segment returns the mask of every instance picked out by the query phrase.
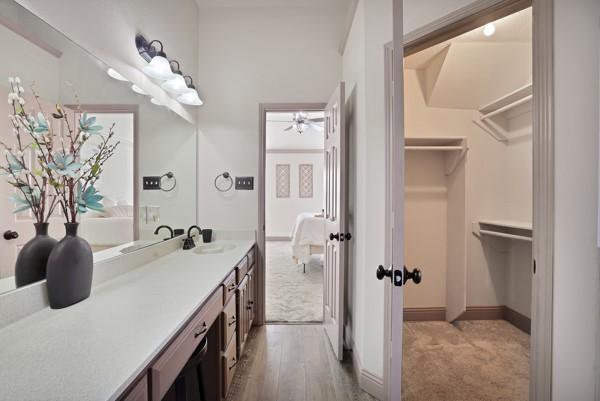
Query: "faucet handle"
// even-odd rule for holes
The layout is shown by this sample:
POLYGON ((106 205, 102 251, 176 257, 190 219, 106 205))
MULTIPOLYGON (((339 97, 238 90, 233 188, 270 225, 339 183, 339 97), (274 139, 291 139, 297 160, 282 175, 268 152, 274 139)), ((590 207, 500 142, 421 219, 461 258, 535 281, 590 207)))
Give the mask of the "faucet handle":
POLYGON ((192 237, 188 237, 183 240, 183 248, 184 250, 188 250, 193 248, 196 246, 194 241, 192 237))

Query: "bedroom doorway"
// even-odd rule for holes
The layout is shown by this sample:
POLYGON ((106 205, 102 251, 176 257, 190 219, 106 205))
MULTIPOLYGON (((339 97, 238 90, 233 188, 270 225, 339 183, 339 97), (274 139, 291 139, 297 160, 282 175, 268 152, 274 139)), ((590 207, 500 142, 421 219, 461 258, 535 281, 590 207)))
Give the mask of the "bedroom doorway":
POLYGON ((264 259, 266 292, 265 321, 271 323, 311 323, 323 321, 323 265, 325 222, 323 215, 324 191, 323 173, 324 151, 323 107, 297 108, 281 111, 266 112, 265 134, 265 177, 264 181, 265 245, 264 259))

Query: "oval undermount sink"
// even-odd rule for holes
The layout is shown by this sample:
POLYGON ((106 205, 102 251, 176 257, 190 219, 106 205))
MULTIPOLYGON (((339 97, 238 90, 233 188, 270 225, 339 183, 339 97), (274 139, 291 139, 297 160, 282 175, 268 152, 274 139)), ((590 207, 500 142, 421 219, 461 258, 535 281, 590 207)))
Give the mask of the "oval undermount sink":
POLYGON ((215 243, 213 244, 203 244, 196 247, 194 251, 197 254, 218 254, 226 252, 234 249, 236 245, 230 244, 221 244, 215 243))

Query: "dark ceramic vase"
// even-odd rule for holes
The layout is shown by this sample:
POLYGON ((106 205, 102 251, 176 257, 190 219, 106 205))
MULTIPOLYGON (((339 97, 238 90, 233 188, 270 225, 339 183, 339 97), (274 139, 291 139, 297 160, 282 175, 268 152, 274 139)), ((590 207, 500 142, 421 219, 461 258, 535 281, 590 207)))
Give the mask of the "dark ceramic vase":
POLYGON ((17 288, 42 280, 46 278, 46 268, 48 259, 51 252, 57 242, 54 238, 48 236, 48 223, 34 223, 36 236, 24 245, 17 257, 15 268, 15 279, 17 288))
POLYGON ((89 243, 82 238, 77 236, 78 223, 65 223, 66 236, 56 244, 49 257, 47 265, 47 286, 49 302, 51 308, 56 309, 67 307, 83 300, 89 297, 91 292, 93 269, 93 254, 89 243))

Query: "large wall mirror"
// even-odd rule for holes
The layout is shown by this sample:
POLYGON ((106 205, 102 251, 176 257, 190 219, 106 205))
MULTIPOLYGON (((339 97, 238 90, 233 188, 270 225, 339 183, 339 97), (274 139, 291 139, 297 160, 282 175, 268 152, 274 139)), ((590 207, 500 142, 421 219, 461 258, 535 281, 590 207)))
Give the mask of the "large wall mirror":
MULTIPOLYGON (((11 147, 16 141, 9 116, 13 107, 6 101, 11 91, 9 78, 19 78, 27 111, 35 116, 40 110, 48 117, 55 111, 57 103, 61 105, 73 125, 78 124, 83 114, 106 132, 113 126, 114 140, 119 142, 114 154, 103 166, 102 176, 94 185, 102 196, 103 210, 92 210, 79 214, 79 234, 88 241, 94 252, 94 261, 107 259, 157 243, 170 236, 168 231, 155 232, 160 225, 167 225, 173 228, 183 228, 196 222, 195 188, 196 127, 165 107, 153 103, 140 89, 125 81, 106 64, 76 44, 78 38, 68 38, 12 0, 0 0, 0 42, 4 55, 0 64, 0 141, 11 147), (164 190, 143 190, 143 176, 159 176, 164 190)), ((7 176, 0 176, 0 293, 15 289, 15 262, 22 246, 35 235, 33 215, 29 209, 14 214, 15 206, 10 199, 16 189, 7 182, 7 176)), ((49 221, 49 234, 58 240, 64 236, 64 214, 58 206, 49 221)), ((99 145, 98 141, 88 140, 81 150, 82 159, 94 153, 99 145)), ((63 122, 57 122, 49 118, 54 133, 64 132, 63 122)), ((36 157, 25 155, 32 161, 36 157)), ((6 161, 4 150, 1 156, 6 161)))

